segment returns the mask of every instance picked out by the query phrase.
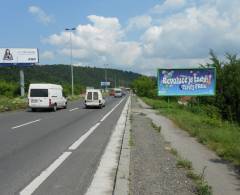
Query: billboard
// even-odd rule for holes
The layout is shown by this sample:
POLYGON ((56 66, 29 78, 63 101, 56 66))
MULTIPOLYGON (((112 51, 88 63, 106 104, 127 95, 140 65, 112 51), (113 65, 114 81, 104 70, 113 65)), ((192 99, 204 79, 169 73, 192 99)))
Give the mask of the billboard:
POLYGON ((34 48, 0 48, 0 64, 34 64, 39 62, 39 60, 38 49, 34 48))
POLYGON ((199 69, 201 68, 197 69, 159 69, 158 72, 158 96, 211 96, 215 95, 216 77, 216 72, 215 68, 205 68, 199 69))
POLYGON ((110 86, 110 82, 101 82, 101 86, 110 86))

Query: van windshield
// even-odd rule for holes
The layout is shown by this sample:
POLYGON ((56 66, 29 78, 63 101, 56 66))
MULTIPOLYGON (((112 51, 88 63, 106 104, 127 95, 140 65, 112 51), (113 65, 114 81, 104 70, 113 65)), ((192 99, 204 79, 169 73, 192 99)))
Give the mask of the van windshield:
POLYGON ((30 97, 48 97, 48 89, 31 89, 30 93, 30 97))

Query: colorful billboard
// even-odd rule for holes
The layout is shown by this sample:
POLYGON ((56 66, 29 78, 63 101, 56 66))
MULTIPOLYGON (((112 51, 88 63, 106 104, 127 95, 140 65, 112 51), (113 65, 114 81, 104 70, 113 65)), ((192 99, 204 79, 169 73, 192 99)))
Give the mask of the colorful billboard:
POLYGON ((38 53, 38 49, 34 48, 0 48, 0 64, 34 64, 39 62, 38 53))
POLYGON ((216 77, 216 73, 215 68, 200 68, 198 69, 159 69, 158 72, 158 96, 211 96, 215 95, 216 77))

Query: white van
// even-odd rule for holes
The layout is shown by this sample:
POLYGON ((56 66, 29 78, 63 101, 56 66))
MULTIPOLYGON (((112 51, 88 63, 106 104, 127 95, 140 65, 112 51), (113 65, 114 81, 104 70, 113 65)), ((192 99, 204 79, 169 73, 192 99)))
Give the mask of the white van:
POLYGON ((122 91, 120 88, 115 88, 114 91, 114 97, 122 97, 123 96, 122 91))
POLYGON ((55 111, 59 108, 67 108, 67 100, 64 96, 63 98, 63 89, 61 85, 49 84, 30 84, 28 94, 28 103, 29 109, 30 107, 32 111, 36 111, 37 108, 46 108, 51 109, 54 111, 55 111))
POLYGON ((84 103, 86 108, 91 107, 96 107, 103 108, 101 107, 105 106, 105 100, 102 95, 101 90, 97 89, 88 89, 86 92, 85 100, 84 103))

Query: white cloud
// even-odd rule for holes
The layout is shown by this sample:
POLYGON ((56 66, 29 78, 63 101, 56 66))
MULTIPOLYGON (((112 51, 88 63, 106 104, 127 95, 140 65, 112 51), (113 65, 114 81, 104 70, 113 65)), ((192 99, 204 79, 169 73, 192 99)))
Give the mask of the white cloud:
MULTIPOLYGON (((240 14, 239 10, 240 4, 239 0, 226 1, 222 0, 191 0, 187 1, 183 0, 166 0, 161 6, 162 11, 157 14, 151 12, 147 12, 142 15, 130 18, 126 27, 122 26, 117 18, 113 17, 105 17, 93 15, 88 16, 89 24, 83 25, 80 24, 72 35, 73 47, 73 56, 76 62, 83 64, 91 64, 95 66, 102 66, 102 64, 107 63, 117 67, 122 64, 123 69, 129 69, 146 74, 153 74, 157 68, 165 67, 170 65, 174 67, 195 67, 208 61, 209 50, 212 49, 220 56, 226 52, 235 53, 240 53, 240 40, 239 36, 240 32, 240 14), (134 31, 138 32, 134 38, 135 42, 131 40, 129 34, 133 34, 134 31)), ((46 40, 47 43, 57 46, 60 54, 66 56, 70 56, 69 45, 69 32, 64 31, 49 36, 46 40)))
POLYGON ((51 16, 45 13, 46 12, 39 7, 37 6, 29 6, 28 11, 36 17, 41 23, 45 24, 45 25, 50 23, 54 21, 54 20, 53 16, 51 16))
POLYGON ((178 58, 193 58, 206 57, 211 48, 222 54, 227 51, 237 50, 240 43, 239 35, 240 29, 237 20, 232 17, 232 13, 235 13, 235 17, 239 19, 240 13, 234 11, 234 9, 229 10, 225 10, 225 13, 219 10, 217 6, 209 3, 196 7, 190 7, 179 13, 169 16, 157 26, 149 28, 142 37, 144 50, 143 53, 151 57, 178 58))
POLYGON ((169 11, 173 11, 177 9, 182 8, 185 4, 186 6, 186 0, 165 0, 162 4, 158 4, 153 7, 152 12, 155 13, 163 13, 169 11))
MULTIPOLYGON (((141 48, 139 43, 131 41, 124 41, 124 37, 125 35, 119 22, 117 18, 107 18, 100 16, 91 15, 87 18, 93 23, 91 24, 81 25, 77 26, 76 31, 72 35, 73 56, 77 61, 82 60, 83 62, 87 62, 91 61, 93 64, 100 65, 104 63, 120 64, 129 65, 133 65, 135 61, 141 53, 141 48)), ((70 55, 69 46, 70 36, 69 32, 61 32, 58 34, 54 34, 48 37, 45 42, 61 47, 59 53, 66 55, 70 55)))
POLYGON ((125 29, 129 30, 144 29, 150 26, 151 26, 152 18, 151 16, 147 15, 143 15, 141 16, 137 16, 129 19, 127 28, 125 29))
POLYGON ((54 59, 55 55, 54 52, 50 51, 45 51, 41 53, 40 51, 40 55, 41 59, 47 60, 51 60, 54 59))

